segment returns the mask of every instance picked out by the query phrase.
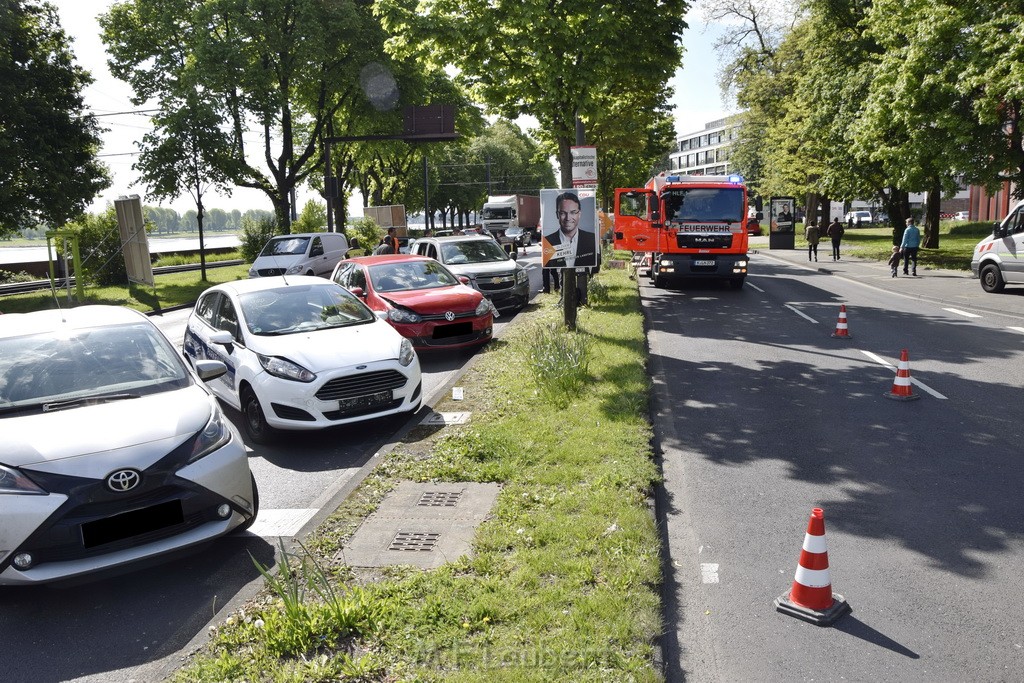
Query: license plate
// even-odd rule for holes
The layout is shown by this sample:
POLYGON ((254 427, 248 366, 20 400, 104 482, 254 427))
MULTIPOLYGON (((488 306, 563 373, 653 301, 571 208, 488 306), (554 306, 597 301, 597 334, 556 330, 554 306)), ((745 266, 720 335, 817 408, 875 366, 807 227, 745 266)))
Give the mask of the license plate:
POLYGON ((180 499, 162 503, 82 524, 81 528, 84 547, 91 548, 141 535, 184 523, 183 511, 180 499))
POLYGON ((372 394, 339 400, 339 410, 346 411, 355 409, 372 407, 388 403, 393 400, 393 394, 392 390, 385 390, 372 394))
POLYGON ((716 264, 715 260, 695 260, 693 263, 694 266, 700 267, 715 266, 716 264))

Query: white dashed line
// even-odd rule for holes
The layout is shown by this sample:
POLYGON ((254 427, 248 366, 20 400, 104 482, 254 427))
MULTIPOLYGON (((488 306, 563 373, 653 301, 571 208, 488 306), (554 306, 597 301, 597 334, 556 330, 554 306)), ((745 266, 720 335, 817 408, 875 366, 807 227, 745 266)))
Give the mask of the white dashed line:
POLYGON ((751 283, 748 278, 747 282, 746 280, 746 285, 752 288, 761 293, 763 293, 766 291, 762 289, 751 283))
POLYGON ((784 304, 785 307, 791 310, 798 315, 811 322, 811 323, 818 324, 818 321, 805 314, 793 306, 789 304, 784 304))
POLYGON ((942 310, 949 312, 968 318, 980 318, 980 315, 968 312, 953 308, 943 308, 942 310))
MULTIPOLYGON (((948 398, 917 380, 911 375, 910 380, 912 384, 917 386, 927 393, 938 399, 946 400, 948 398)), ((876 362, 886 367, 895 371, 896 367, 890 364, 888 361, 869 351, 861 350, 862 353, 876 362)))

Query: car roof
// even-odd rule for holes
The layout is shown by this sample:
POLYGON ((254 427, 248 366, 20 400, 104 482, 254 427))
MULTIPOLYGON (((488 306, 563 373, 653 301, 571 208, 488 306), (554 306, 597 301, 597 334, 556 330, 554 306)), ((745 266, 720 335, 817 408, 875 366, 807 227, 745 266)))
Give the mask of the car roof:
POLYGON ((493 237, 489 235, 479 234, 470 234, 468 235, 437 236, 423 239, 434 240, 443 243, 447 243, 471 241, 477 241, 486 240, 493 241, 493 237))
POLYGON ((290 286, 307 285, 336 285, 331 281, 321 277, 301 275, 291 275, 289 276, 278 276, 244 279, 232 281, 216 285, 210 289, 228 290, 238 294, 275 289, 290 286))
POLYGON ((347 259, 342 263, 356 263, 368 266, 395 262, 418 261, 434 261, 434 259, 424 256, 408 254, 385 254, 383 255, 375 255, 363 256, 347 259))
POLYGON ((50 332, 58 330, 77 329, 124 324, 137 323, 141 320, 148 320, 145 315, 138 311, 120 306, 98 305, 89 305, 63 309, 51 309, 22 313, 13 313, 0 315, 0 337, 9 337, 50 332))

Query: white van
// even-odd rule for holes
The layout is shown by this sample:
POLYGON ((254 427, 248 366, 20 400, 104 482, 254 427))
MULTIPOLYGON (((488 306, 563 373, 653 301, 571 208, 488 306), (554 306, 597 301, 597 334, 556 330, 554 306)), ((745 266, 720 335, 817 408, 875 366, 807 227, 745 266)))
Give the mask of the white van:
POLYGON ((343 257, 348 248, 347 238, 341 233, 301 233, 277 236, 269 240, 253 263, 249 271, 249 278, 299 274, 329 277, 335 266, 343 257))
POLYGON ((971 263, 972 274, 980 279, 982 287, 986 292, 1001 292, 1007 283, 1024 283, 1024 201, 1020 201, 994 230, 993 234, 980 241, 975 247, 971 263))

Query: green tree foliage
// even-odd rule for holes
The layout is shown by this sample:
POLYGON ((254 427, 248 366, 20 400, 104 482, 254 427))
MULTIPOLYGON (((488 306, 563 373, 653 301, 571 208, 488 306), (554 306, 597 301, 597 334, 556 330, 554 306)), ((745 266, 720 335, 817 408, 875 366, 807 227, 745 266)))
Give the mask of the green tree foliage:
POLYGON ((513 121, 522 115, 533 115, 556 148, 564 185, 571 181, 571 146, 575 140, 575 118, 578 111, 587 122, 599 120, 602 96, 644 90, 660 101, 668 100, 668 82, 678 66, 681 54, 680 42, 688 3, 683 0, 662 0, 655 9, 647 5, 584 0, 573 3, 555 3, 539 0, 441 0, 424 6, 413 0, 376 0, 385 28, 395 36, 388 45, 399 56, 418 55, 440 65, 454 64, 474 98, 483 102, 494 112, 513 121))
POLYGON ((60 26, 55 7, 46 3, 5 0, 0 5, 0 34, 3 38, 3 47, 0 51, 0 173, 0 236, 14 234, 21 228, 43 221, 57 227, 81 212, 110 182, 107 169, 95 158, 100 144, 100 130, 94 117, 86 113, 81 91, 93 81, 88 73, 74 64, 69 38, 60 26))
POLYGON ((250 263, 254 262, 263 248, 270 239, 278 233, 278 227, 273 217, 265 213, 261 216, 247 213, 242 219, 242 231, 239 249, 243 258, 250 263))
POLYGON ((327 224, 327 209, 326 204, 315 200, 308 200, 292 226, 293 232, 301 233, 325 231, 327 224))
MULTIPOLYGON (((113 74, 132 85, 137 103, 155 99, 164 104, 183 101, 183 89, 198 89, 204 107, 188 107, 190 122, 165 128, 195 135, 200 131, 226 131, 227 137, 196 137, 197 150, 209 155, 205 169, 215 167, 236 185, 261 190, 271 199, 281 227, 287 232, 290 221, 290 192, 322 165, 322 140, 328 123, 344 104, 340 94, 351 92, 365 57, 353 47, 371 18, 367 9, 350 0, 263 0, 254 3, 243 0, 127 0, 114 5, 100 20, 113 74), (251 160, 245 138, 252 128, 260 136, 259 155, 263 168, 251 160), (230 143, 230 159, 219 146, 230 143)), ((162 110, 168 121, 171 111, 162 110)))

